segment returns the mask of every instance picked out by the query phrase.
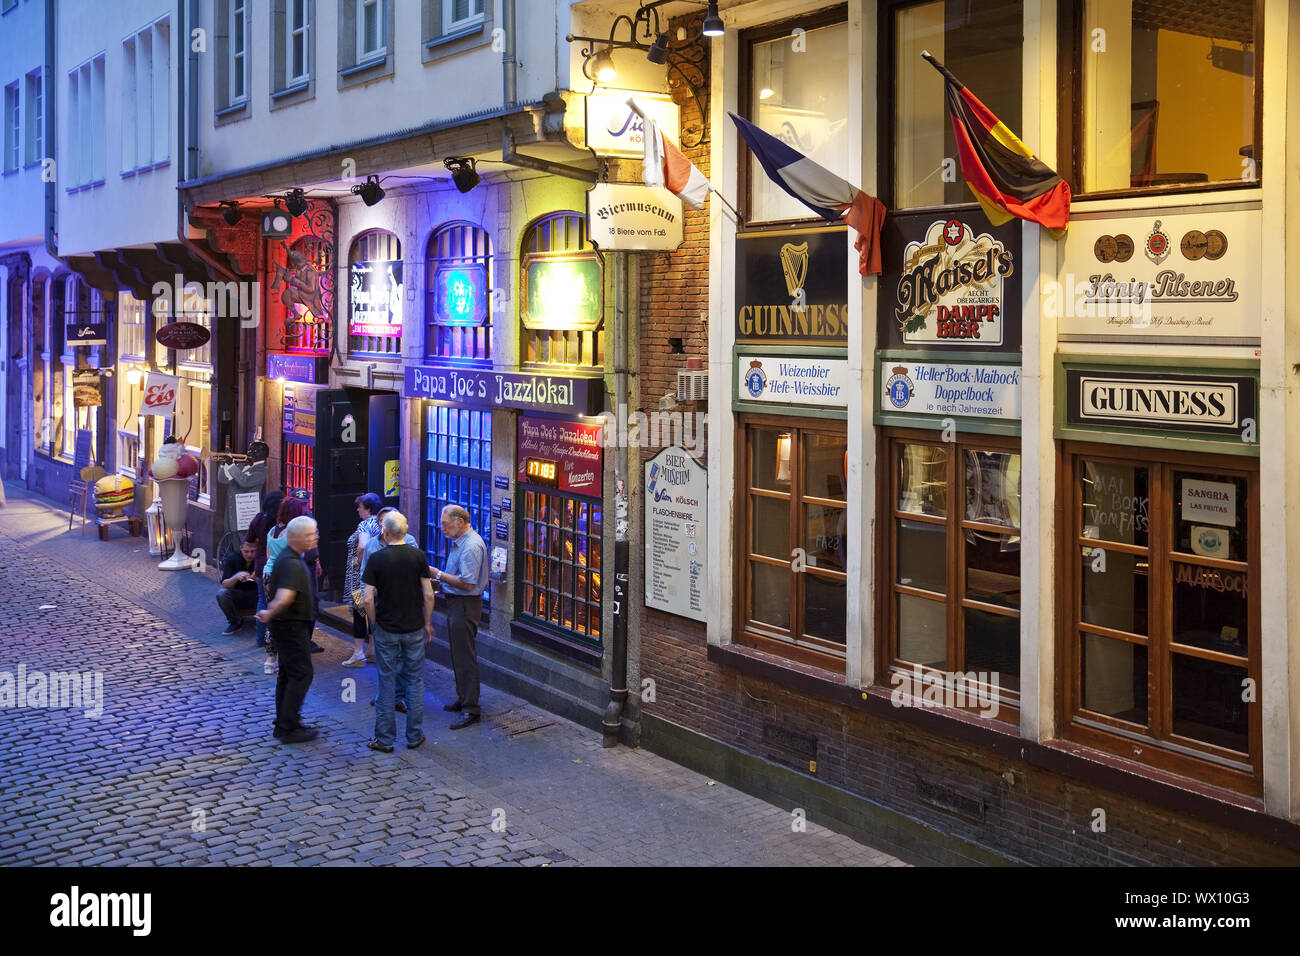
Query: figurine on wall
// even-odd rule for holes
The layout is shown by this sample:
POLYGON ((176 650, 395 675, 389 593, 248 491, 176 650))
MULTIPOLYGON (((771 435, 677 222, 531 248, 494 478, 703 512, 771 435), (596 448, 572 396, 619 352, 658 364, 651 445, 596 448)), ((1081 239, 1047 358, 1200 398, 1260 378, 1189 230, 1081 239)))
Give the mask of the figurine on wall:
POLYGON ((221 463, 217 471, 217 479, 220 484, 231 486, 226 502, 226 531, 247 530, 239 527, 237 512, 237 494, 257 493, 259 504, 267 478, 269 446, 260 439, 260 428, 257 436, 249 445, 246 454, 215 453, 209 458, 221 463))

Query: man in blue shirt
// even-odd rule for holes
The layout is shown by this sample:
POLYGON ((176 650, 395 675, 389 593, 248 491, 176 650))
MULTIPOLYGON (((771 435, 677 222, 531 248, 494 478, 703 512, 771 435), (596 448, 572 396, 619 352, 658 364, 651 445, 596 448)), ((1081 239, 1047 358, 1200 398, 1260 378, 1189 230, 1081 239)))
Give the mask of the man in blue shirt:
POLYGON ((435 582, 441 589, 447 604, 448 637, 457 691, 457 701, 444 706, 444 710, 461 712, 460 718, 450 726, 453 730, 465 728, 480 721, 479 695, 480 687, 475 641, 482 612, 482 593, 487 588, 489 568, 485 542, 471 527, 469 512, 457 505, 448 505, 442 510, 440 524, 443 534, 453 541, 444 570, 431 569, 435 582))

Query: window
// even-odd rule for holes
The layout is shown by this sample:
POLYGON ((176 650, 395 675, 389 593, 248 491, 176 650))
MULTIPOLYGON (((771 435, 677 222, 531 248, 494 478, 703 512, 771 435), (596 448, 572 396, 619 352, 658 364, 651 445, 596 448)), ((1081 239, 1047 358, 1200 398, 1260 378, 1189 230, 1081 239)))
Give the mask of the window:
POLYGON ((105 174, 105 163, 104 54, 100 55, 69 72, 69 98, 67 147, 62 168, 67 170, 71 184, 70 188, 101 183, 105 174))
POLYGON ((117 407, 116 422, 116 461, 118 473, 134 476, 138 459, 144 455, 142 439, 144 428, 139 413, 143 391, 145 368, 147 364, 145 328, 145 303, 127 292, 119 290, 117 306, 118 331, 117 335, 118 357, 116 376, 117 407))
MULTIPOLYGON (((952 443, 935 442, 933 434, 898 432, 886 439, 890 478, 885 502, 889 553, 882 566, 890 581, 884 606, 886 657, 891 666, 910 674, 917 668, 964 675, 1004 702, 1017 704, 1020 681, 1020 456, 1017 442, 992 438, 952 443)), ((1015 720, 1004 709, 997 716, 1015 720)))
POLYGON ((384 56, 387 51, 387 33, 384 12, 385 0, 357 0, 357 62, 360 63, 384 56))
POLYGON ((425 356, 430 359, 457 359, 490 363, 492 355, 492 300, 493 276, 490 238, 487 231, 467 223, 457 223, 440 227, 429 239, 426 263, 426 325, 425 356))
POLYGON ((273 94, 284 94, 298 90, 309 84, 311 77, 311 25, 313 18, 313 0, 273 0, 271 7, 271 30, 273 45, 273 94))
POLYGON ((4 87, 4 154, 3 167, 6 172, 18 169, 20 165, 21 135, 22 130, 21 121, 19 90, 17 82, 4 87))
POLYGON ((233 106, 245 102, 247 94, 247 19, 246 0, 229 0, 229 71, 229 104, 233 106))
POLYGON ((292 85, 306 80, 309 72, 309 45, 308 41, 309 29, 307 0, 289 0, 286 44, 287 84, 292 85))
MULTIPOLYGON (((425 542, 431 561, 438 566, 444 566, 450 543, 441 531, 440 520, 443 507, 449 504, 461 505, 470 513, 472 526, 488 541, 491 537, 492 455, 492 416, 490 411, 459 408, 428 403, 426 409, 425 498, 425 542)), ((489 598, 490 588, 483 593, 485 601, 489 598)))
POLYGON ((1114 447, 1071 446, 1067 449, 1070 487, 1064 594, 1070 608, 1064 653, 1066 734, 1074 739, 1172 770, 1193 773, 1217 784, 1260 791, 1260 723, 1257 696, 1247 693, 1252 680, 1258 688, 1260 640, 1258 474, 1255 462, 1144 449, 1132 457, 1117 455, 1114 447))
POLYGON ((605 300, 605 278, 600 260, 586 245, 586 217, 580 213, 564 211, 543 216, 525 231, 521 247, 521 357, 524 362, 604 369, 603 304, 605 300))
POLYGON ((26 163, 31 164, 39 163, 45 158, 44 147, 44 97, 42 72, 38 70, 26 75, 26 110, 27 146, 26 163))
POLYGON ((601 501, 597 498, 581 498, 525 485, 521 487, 521 615, 563 629, 589 645, 599 646, 601 638, 601 576, 602 532, 601 501))
POLYGON ((396 236, 384 230, 371 230, 360 235, 353 241, 349 257, 349 352, 391 358, 400 357, 404 298, 403 266, 400 242, 396 236))
POLYGON ((126 39, 123 44, 124 66, 122 81, 123 97, 122 122, 122 172, 129 172, 166 161, 169 157, 170 117, 170 58, 169 21, 164 18, 126 39))
POLYGON ((444 57, 456 55, 492 42, 493 26, 493 3, 485 0, 421 0, 421 26, 423 42, 422 60, 427 63, 444 57))
POLYGON ((943 77, 919 55, 926 49, 961 81, 1012 131, 1021 130, 1023 3, 1019 0, 999 0, 976 5, 928 2, 893 11, 893 65, 892 86, 894 93, 893 149, 895 209, 975 202, 960 173, 946 174, 957 169, 957 150, 947 104, 943 77))
POLYGON ((1162 0, 1130 5, 1078 0, 1061 20, 1079 72, 1081 103, 1069 104, 1061 116, 1075 116, 1072 130, 1062 123, 1063 137, 1075 137, 1061 155, 1077 155, 1073 181, 1083 183, 1079 193, 1215 184, 1256 185, 1260 152, 1262 16, 1253 0, 1201 5, 1162 0))
POLYGON ((53 379, 52 368, 51 334, 48 301, 50 280, 43 276, 33 279, 31 300, 33 316, 33 427, 34 446, 36 450, 48 454, 52 431, 51 407, 52 399, 50 392, 53 379))
MULTIPOLYGON (((182 442, 189 453, 200 459, 210 450, 210 415, 212 399, 211 379, 214 373, 212 361, 212 339, 199 348, 176 353, 175 373, 180 379, 171 431, 182 442)), ((165 298, 155 301, 155 316, 160 324, 182 321, 194 323, 212 331, 211 304, 195 284, 184 289, 180 315, 171 315, 168 311, 171 303, 165 298)), ((210 466, 205 464, 198 471, 198 501, 209 503, 210 466)), ((155 341, 155 365, 167 368, 167 350, 155 341)))
POLYGON ((847 438, 843 424, 830 423, 823 427, 807 426, 803 423, 749 418, 744 426, 746 467, 744 524, 740 543, 745 642, 826 667, 841 668, 846 636, 847 581, 846 494, 847 438))
POLYGON ((280 345, 288 351, 329 355, 332 341, 332 324, 325 302, 333 302, 333 243, 312 235, 304 235, 294 242, 287 256, 287 268, 297 285, 291 287, 287 280, 282 292, 277 291, 277 310, 283 308, 280 345), (284 305, 284 294, 295 288, 301 295, 295 294, 295 302, 284 305))
POLYGON ((340 0, 341 5, 338 26, 338 61, 340 73, 339 88, 367 83, 393 72, 393 45, 390 39, 393 29, 394 4, 388 0, 340 0))
MULTIPOLYGON (((843 7, 828 14, 746 32, 742 37, 743 56, 742 75, 747 77, 745 115, 755 124, 831 171, 843 175, 849 167, 848 64, 848 28, 843 7), (792 40, 792 31, 796 25, 802 31, 792 40)), ((810 210, 771 181, 742 141, 741 145, 742 177, 748 184, 749 222, 814 218, 810 210)))
POLYGON ((446 35, 464 30, 483 21, 483 0, 442 0, 443 20, 443 34, 446 35))
POLYGON ((249 0, 216 0, 214 14, 214 100, 218 121, 225 115, 241 118, 246 114, 248 99, 247 95, 250 64, 248 54, 250 43, 249 0))

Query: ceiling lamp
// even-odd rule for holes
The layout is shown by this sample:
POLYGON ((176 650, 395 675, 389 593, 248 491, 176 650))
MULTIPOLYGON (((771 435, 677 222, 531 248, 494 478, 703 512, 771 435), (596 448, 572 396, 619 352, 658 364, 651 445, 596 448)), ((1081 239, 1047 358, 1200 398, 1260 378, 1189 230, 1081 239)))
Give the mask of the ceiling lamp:
POLYGON ((719 15, 718 4, 717 0, 709 0, 707 7, 707 13, 702 25, 702 35, 710 37, 722 36, 726 30, 719 15))
POLYGON ((457 189, 462 193, 467 193, 477 186, 481 180, 475 169, 476 161, 472 157, 460 158, 450 157, 444 160, 444 165, 452 174, 452 179, 457 189))
POLYGON ((241 220, 242 216, 238 203, 231 201, 220 201, 221 213, 226 224, 233 227, 241 220))
POLYGON ((308 206, 308 202, 304 192, 301 188, 295 188, 289 192, 285 198, 285 205, 291 216, 296 217, 302 216, 307 210, 308 206))
POLYGON ((351 187, 352 194, 359 195, 367 207, 374 206, 384 198, 385 192, 381 187, 377 176, 371 174, 364 184, 355 185, 351 187))

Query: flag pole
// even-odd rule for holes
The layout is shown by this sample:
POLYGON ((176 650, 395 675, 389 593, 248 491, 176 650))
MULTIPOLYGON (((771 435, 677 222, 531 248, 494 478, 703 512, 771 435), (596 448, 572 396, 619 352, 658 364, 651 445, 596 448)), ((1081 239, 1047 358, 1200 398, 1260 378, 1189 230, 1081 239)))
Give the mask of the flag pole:
MULTIPOLYGON (((743 226, 743 219, 736 207, 709 182, 709 192, 717 197, 733 214, 737 222, 743 226)), ((645 123, 654 123, 646 115, 633 97, 628 97, 625 104, 645 123)))

